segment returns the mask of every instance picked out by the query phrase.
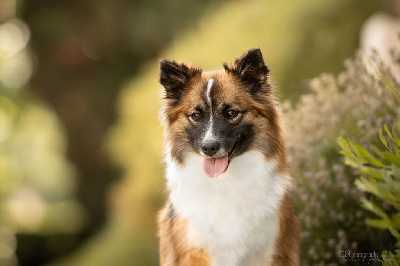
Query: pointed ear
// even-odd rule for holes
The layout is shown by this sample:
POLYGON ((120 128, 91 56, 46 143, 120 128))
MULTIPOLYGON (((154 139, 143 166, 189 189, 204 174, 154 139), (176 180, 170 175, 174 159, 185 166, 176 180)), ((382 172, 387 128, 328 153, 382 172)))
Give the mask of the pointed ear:
POLYGON ((265 65, 260 48, 253 48, 240 57, 235 59, 231 66, 224 64, 225 71, 234 75, 239 78, 242 82, 250 87, 252 93, 256 93, 264 88, 268 89, 270 85, 268 83, 268 76, 270 69, 265 65))
POLYGON ((165 99, 172 99, 179 100, 185 88, 189 81, 197 75, 201 75, 202 71, 201 69, 188 66, 184 63, 179 64, 174 61, 160 60, 160 75, 159 80, 160 84, 164 87, 165 91, 165 99))

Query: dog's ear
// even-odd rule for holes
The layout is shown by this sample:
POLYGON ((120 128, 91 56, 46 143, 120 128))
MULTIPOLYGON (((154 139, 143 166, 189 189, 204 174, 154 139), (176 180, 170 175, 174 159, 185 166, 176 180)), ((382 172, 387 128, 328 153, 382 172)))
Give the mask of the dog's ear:
POLYGON ((251 49, 241 56, 235 59, 231 66, 228 66, 225 62, 224 67, 225 71, 234 75, 240 79, 243 83, 250 87, 252 94, 264 89, 269 89, 270 86, 268 82, 268 78, 270 70, 265 64, 262 55, 261 50, 258 48, 251 49))
POLYGON ((182 63, 180 64, 173 61, 164 60, 160 60, 160 74, 159 81, 161 85, 165 88, 165 99, 172 99, 179 100, 183 93, 186 86, 191 79, 198 75, 202 73, 201 69, 188 66, 182 63))

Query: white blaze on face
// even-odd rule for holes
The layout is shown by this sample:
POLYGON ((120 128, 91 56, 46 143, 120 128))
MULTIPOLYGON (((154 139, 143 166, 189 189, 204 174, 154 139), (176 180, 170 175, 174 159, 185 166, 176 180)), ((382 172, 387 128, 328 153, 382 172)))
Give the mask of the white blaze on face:
MULTIPOLYGON (((228 154, 221 154, 217 153, 216 155, 223 155, 218 158, 203 158, 203 172, 209 177, 213 178, 218 176, 222 174, 227 169, 228 165, 228 154)), ((203 145, 207 141, 215 141, 215 137, 213 135, 214 120, 212 106, 212 86, 215 79, 209 79, 207 85, 207 101, 210 108, 210 118, 207 130, 205 135, 203 139, 203 145)))
POLYGON ((213 134, 213 123, 212 104, 212 99, 211 95, 212 87, 214 80, 215 79, 209 79, 207 85, 207 100, 210 107, 210 118, 208 126, 208 128, 204 137, 203 141, 209 140, 213 140, 214 139, 213 134))
POLYGON ((211 107, 212 102, 211 91, 214 80, 215 79, 210 79, 208 80, 207 89, 207 96, 208 102, 210 105, 211 107))

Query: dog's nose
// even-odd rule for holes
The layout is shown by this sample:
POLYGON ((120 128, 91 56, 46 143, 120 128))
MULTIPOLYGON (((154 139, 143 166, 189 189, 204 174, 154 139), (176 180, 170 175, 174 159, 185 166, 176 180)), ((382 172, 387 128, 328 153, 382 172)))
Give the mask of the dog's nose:
POLYGON ((201 148, 204 154, 208 156, 212 156, 216 154, 218 151, 220 147, 220 145, 218 141, 212 140, 207 140, 203 142, 201 148))

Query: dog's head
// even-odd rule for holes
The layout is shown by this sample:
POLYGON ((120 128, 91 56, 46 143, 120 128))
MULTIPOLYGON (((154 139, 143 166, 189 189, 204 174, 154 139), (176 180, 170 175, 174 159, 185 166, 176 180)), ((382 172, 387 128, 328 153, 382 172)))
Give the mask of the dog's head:
POLYGON ((231 65, 224 64, 224 69, 215 71, 205 72, 198 68, 173 61, 160 60, 160 82, 163 86, 165 102, 162 112, 162 116, 166 130, 167 149, 173 160, 184 166, 186 156, 194 153, 204 157, 203 169, 205 173, 212 178, 224 172, 233 158, 255 148, 261 151, 268 157, 283 156, 284 148, 275 102, 273 89, 269 77, 269 69, 264 63, 260 49, 256 48, 235 59, 231 65))

